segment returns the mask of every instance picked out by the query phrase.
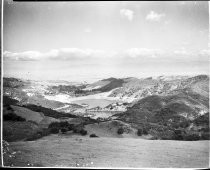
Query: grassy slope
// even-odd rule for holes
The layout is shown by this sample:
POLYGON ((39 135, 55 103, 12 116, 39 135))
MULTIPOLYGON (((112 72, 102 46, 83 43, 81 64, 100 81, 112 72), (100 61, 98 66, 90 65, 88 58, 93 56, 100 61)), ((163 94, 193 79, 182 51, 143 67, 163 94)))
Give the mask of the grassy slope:
POLYGON ((15 166, 28 166, 34 166, 67 167, 114 167, 118 168, 122 167, 131 168, 161 168, 165 167, 167 168, 171 167, 176 168, 207 168, 209 165, 209 150, 208 141, 175 141, 147 140, 128 138, 90 138, 87 136, 84 137, 75 135, 54 135, 45 137, 34 142, 13 142, 10 146, 13 151, 21 151, 16 154, 16 157, 5 160, 5 165, 11 165, 11 163, 15 166))

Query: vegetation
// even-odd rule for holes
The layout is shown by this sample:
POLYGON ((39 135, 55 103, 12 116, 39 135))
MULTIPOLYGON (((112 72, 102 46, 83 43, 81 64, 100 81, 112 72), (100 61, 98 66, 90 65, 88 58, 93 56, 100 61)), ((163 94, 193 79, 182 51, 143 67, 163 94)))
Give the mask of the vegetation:
POLYGON ((54 118, 58 118, 56 119, 64 117, 72 118, 76 118, 78 116, 74 115, 68 113, 58 112, 49 108, 46 108, 44 107, 31 104, 27 105, 24 105, 22 106, 36 112, 41 112, 46 116, 52 117, 54 118))
POLYGON ((63 128, 61 128, 61 133, 65 134, 68 130, 69 129, 63 128))
POLYGON ((45 129, 47 128, 43 129, 42 129, 33 134, 25 140, 29 141, 33 141, 41 138, 45 136, 48 136, 50 133, 49 129, 45 129))
POLYGON ((83 136, 87 135, 87 131, 83 129, 81 131, 80 129, 80 134, 83 136))
POLYGON ((123 127, 119 128, 117 132, 119 135, 124 133, 124 129, 122 128, 123 127))
POLYGON ((137 131, 137 135, 140 136, 142 136, 143 132, 143 130, 142 129, 138 129, 137 131))
POLYGON ((58 134, 59 132, 59 128, 54 127, 49 129, 50 131, 50 133, 54 134, 58 134))
POLYGON ((99 137, 95 134, 90 134, 90 137, 99 137))
POLYGON ((11 98, 7 96, 3 96, 3 102, 4 106, 15 105, 19 102, 19 101, 11 98))
POLYGON ((87 134, 87 131, 83 129, 83 124, 76 125, 72 124, 70 124, 66 121, 62 121, 64 122, 52 122, 48 127, 49 130, 50 128, 50 132, 55 134, 60 132, 59 131, 60 129, 62 133, 66 133, 68 131, 73 131, 75 133, 79 133, 84 136, 85 135, 87 134))
POLYGON ((39 130, 37 125, 30 123, 32 122, 22 121, 4 121, 3 124, 3 139, 9 142, 17 141, 26 139, 31 137, 32 136, 39 130))
POLYGON ((9 114, 5 114, 3 117, 3 120, 6 121, 26 121, 26 119, 19 116, 14 113, 7 113, 9 114))

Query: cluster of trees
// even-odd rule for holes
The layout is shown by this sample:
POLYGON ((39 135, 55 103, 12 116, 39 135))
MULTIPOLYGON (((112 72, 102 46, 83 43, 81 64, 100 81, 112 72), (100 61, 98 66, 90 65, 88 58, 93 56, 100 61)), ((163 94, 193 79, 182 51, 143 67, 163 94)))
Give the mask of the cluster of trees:
POLYGON ((86 132, 88 131, 84 130, 84 126, 82 124, 78 125, 70 124, 66 121, 62 122, 52 122, 48 127, 48 128, 50 131, 50 132, 54 134, 59 133, 60 130, 62 134, 63 133, 66 133, 68 131, 73 131, 75 133, 80 133, 81 135, 85 135, 88 133, 86 132))

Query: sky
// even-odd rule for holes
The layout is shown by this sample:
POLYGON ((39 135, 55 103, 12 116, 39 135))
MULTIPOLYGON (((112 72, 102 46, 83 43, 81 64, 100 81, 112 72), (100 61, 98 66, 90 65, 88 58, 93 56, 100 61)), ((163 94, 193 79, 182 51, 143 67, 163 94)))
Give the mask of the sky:
POLYGON ((186 1, 163 2, 153 2, 149 1, 141 2, 136 1, 130 2, 123 1, 107 2, 69 2, 65 1, 61 2, 13 2, 10 0, 5 0, 3 14, 3 68, 4 76, 39 80, 55 80, 84 81, 93 82, 99 79, 111 77, 142 77, 164 75, 186 75, 209 74, 209 10, 208 2, 192 2, 186 1))

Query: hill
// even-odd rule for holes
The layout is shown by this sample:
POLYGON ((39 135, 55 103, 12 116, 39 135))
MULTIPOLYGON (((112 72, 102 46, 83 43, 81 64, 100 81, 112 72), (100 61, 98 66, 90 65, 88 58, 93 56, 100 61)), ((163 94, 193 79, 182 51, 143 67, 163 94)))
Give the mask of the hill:
POLYGON ((193 122, 196 120, 205 119, 206 123, 209 121, 205 115, 209 114, 208 113, 209 107, 207 103, 201 101, 204 97, 198 94, 194 95, 192 92, 191 94, 184 92, 173 95, 161 96, 155 95, 146 97, 142 99, 137 102, 132 106, 128 108, 126 112, 114 115, 113 118, 129 123, 138 128, 146 128, 149 133, 158 136, 156 137, 164 138, 159 132, 164 131, 169 131, 170 136, 165 138, 172 139, 173 139, 175 134, 174 133, 176 129, 180 129, 186 133, 194 133, 198 135, 202 135, 202 134, 206 137, 206 131, 209 132, 209 128, 204 124, 199 125, 202 130, 198 130, 197 125, 193 122))

